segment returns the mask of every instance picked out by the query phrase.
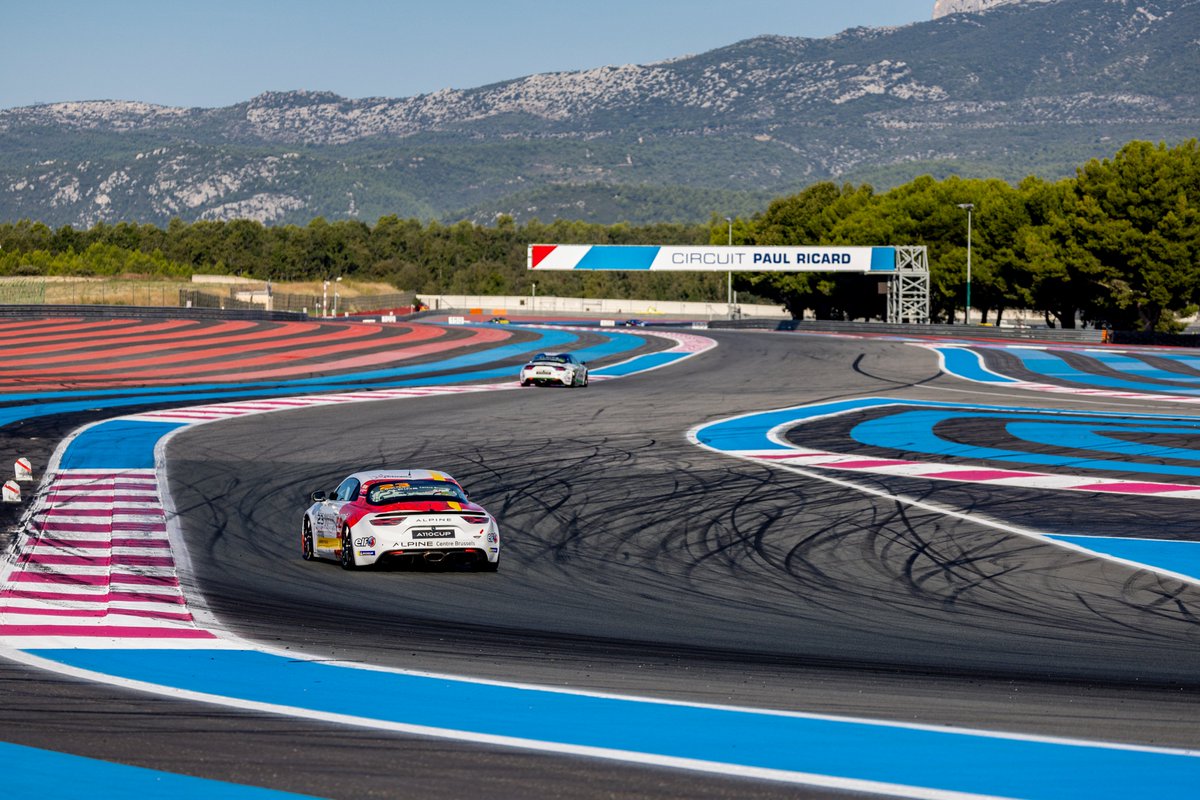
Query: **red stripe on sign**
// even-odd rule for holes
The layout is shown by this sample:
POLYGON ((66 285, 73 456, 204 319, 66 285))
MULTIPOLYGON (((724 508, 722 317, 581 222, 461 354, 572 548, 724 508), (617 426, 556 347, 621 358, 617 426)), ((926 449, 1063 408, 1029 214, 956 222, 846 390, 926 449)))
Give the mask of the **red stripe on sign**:
POLYGON ((557 245, 532 245, 532 267, 536 268, 548 255, 556 249, 557 245))

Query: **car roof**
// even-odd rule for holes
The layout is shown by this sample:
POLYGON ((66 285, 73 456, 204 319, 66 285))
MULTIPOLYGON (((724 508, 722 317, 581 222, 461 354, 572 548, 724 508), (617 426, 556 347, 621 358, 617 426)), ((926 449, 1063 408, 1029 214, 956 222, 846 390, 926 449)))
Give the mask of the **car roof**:
POLYGON ((349 476, 363 484, 380 481, 399 480, 423 480, 448 481, 458 485, 458 481, 446 472, 424 469, 410 469, 404 470, 390 469, 388 470, 376 470, 357 472, 349 476))

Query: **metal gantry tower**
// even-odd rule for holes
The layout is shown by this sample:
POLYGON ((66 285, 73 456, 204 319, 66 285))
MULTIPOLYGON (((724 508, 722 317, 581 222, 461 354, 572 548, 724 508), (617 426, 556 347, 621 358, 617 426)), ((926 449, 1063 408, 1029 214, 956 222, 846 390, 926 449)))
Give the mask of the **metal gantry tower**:
POLYGON ((896 271, 889 280, 887 312, 887 322, 893 324, 911 323, 926 324, 930 323, 930 279, 926 246, 896 246, 896 271))

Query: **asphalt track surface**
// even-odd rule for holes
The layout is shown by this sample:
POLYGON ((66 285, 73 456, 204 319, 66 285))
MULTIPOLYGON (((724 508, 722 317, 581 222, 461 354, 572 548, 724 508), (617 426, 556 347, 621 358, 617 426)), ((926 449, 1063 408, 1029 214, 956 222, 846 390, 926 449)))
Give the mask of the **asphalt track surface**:
MULTIPOLYGON (((1144 412, 1144 405, 1113 399, 1080 400, 970 384, 940 375, 933 354, 898 342, 771 334, 709 332, 722 346, 678 366, 576 390, 526 390, 279 413, 196 427, 173 438, 167 451, 170 486, 208 608, 230 629, 251 639, 317 656, 504 680, 707 702, 1188 748, 1200 747, 1200 590, 1194 585, 1004 532, 976 520, 936 513, 764 465, 738 461, 695 447, 685 434, 697 424, 742 413, 872 394, 918 399, 1144 412), (299 561, 297 524, 308 495, 356 469, 395 464, 438 467, 453 474, 501 521, 506 537, 502 568, 495 576, 450 570, 342 571, 335 565, 299 561)), ((0 728, 6 741, 211 778, 335 797, 818 797, 822 790, 365 731, 215 708, 89 685, 0 661, 0 728)), ((1179 525, 1180 506, 1115 496, 1063 503, 1062 494, 861 475, 854 482, 1053 533, 1082 533, 1095 522, 1113 527, 1179 525)))

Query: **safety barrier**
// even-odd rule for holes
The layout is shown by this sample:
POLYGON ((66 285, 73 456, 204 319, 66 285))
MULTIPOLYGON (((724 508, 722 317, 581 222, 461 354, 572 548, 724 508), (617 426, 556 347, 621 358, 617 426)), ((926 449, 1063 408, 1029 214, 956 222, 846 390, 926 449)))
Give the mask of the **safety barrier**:
POLYGON ((1098 329, 1035 328, 1031 327, 1014 328, 973 325, 919 324, 899 324, 796 320, 714 320, 708 322, 708 327, 715 329, 755 329, 889 335, 923 335, 953 338, 1024 340, 1088 343, 1101 343, 1103 331, 1098 329))

